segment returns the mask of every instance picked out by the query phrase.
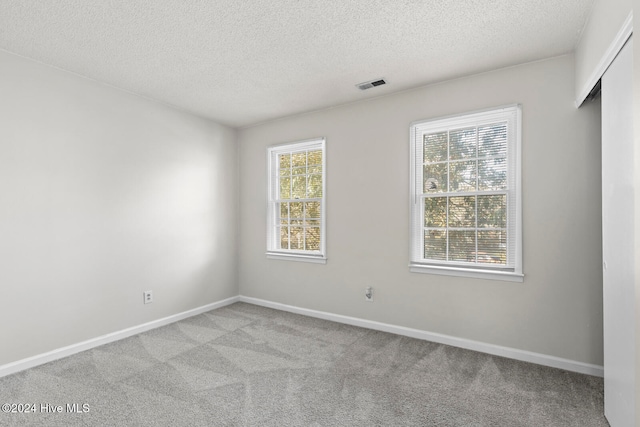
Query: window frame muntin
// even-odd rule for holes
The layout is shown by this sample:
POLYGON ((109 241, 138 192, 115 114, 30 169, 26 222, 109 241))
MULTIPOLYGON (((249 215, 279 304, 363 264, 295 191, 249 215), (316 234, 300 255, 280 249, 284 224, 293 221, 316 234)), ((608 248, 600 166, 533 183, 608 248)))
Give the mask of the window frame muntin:
MULTIPOLYGON (((524 277, 522 255, 522 163, 521 159, 522 141, 522 107, 519 103, 424 120, 415 121, 410 124, 410 196, 409 200, 410 222, 410 271, 415 272, 509 281, 522 282, 524 277), (477 127, 494 123, 506 120, 509 124, 507 138, 507 175, 511 174, 510 168, 515 168, 513 179, 513 189, 507 188, 506 192, 512 192, 514 197, 507 197, 507 221, 509 221, 510 204, 515 202, 514 225, 514 267, 496 267, 481 265, 474 263, 461 263, 449 261, 437 262, 424 259, 419 245, 424 246, 423 226, 424 222, 424 197, 422 175, 417 173, 417 141, 425 135, 472 126, 477 127), (418 195, 418 188, 422 190, 418 195)), ((452 193, 448 191, 440 195, 450 197, 452 193)), ((481 191, 475 191, 474 195, 479 195, 481 191)))
POLYGON ((326 138, 321 137, 277 144, 267 147, 267 247, 266 254, 267 258, 273 259, 299 261, 325 264, 327 259, 326 254, 326 138), (275 231, 278 226, 275 222, 279 215, 275 209, 283 200, 291 201, 296 200, 302 202, 320 200, 320 251, 313 251, 275 248, 275 231), (322 197, 307 199, 277 199, 280 182, 279 166, 277 159, 279 154, 306 151, 312 151, 319 148, 322 152, 321 170, 322 184, 322 197))

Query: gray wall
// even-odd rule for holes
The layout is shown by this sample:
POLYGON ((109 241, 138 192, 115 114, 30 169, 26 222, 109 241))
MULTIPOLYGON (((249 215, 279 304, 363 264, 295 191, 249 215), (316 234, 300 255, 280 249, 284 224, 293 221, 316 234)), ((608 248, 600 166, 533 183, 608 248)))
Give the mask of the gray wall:
POLYGON ((237 208, 237 147, 233 130, 53 68, 0 52, 0 307, 0 365, 211 303, 237 294, 236 218, 237 208), (153 290, 155 302, 147 306, 142 303, 142 290, 153 290))
POLYGON ((597 101, 576 110, 574 56, 563 56, 320 111, 287 118, 240 130, 240 214, 239 283, 241 295, 433 332, 595 364, 602 364, 601 216, 600 167, 600 107, 597 101), (409 172, 409 125, 413 121, 513 103, 523 104, 523 152, 524 284, 409 273, 408 212, 409 172), (327 265, 265 259, 266 215, 266 146, 318 136, 327 137, 327 265), (375 303, 366 303, 363 295, 365 286, 375 287, 375 303))

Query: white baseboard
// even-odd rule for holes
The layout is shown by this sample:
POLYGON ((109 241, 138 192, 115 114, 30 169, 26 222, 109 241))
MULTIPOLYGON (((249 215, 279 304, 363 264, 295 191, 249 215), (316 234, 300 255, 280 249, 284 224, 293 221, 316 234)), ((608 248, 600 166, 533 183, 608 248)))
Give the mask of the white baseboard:
POLYGON ((501 346, 420 330, 357 318, 303 308, 240 295, 239 301, 303 315, 361 327, 429 341, 513 359, 584 374, 601 377, 605 376, 603 366, 590 364, 538 353, 501 346))
POLYGON ((0 378, 5 376, 40 365, 65 357, 134 335, 191 317, 218 308, 240 301, 240 296, 235 296, 227 299, 153 321, 129 328, 111 333, 58 349, 0 366, 0 378))
POLYGON ((115 332, 11 363, 0 366, 0 377, 8 375, 40 365, 156 328, 190 317, 235 303, 239 301, 303 315, 351 325, 439 343, 518 360, 566 370, 600 377, 604 375, 603 366, 589 364, 528 351, 499 346, 461 338, 368 320, 298 307, 245 296, 236 296, 230 298, 140 325, 115 332))

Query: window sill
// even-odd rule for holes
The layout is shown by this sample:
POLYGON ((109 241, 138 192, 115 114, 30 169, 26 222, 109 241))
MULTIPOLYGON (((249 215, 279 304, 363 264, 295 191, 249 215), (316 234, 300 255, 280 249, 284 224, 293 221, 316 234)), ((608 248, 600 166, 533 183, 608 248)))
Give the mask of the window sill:
POLYGON ((418 273, 463 277, 476 278, 490 280, 494 280, 514 282, 524 282, 524 274, 520 273, 489 270, 473 269, 444 266, 429 266, 421 264, 416 264, 414 263, 409 265, 411 272, 418 273))
POLYGON ((313 263, 320 264, 326 264, 327 258, 323 256, 316 256, 300 254, 292 254, 276 252, 266 252, 267 259, 283 260, 290 261, 313 263))

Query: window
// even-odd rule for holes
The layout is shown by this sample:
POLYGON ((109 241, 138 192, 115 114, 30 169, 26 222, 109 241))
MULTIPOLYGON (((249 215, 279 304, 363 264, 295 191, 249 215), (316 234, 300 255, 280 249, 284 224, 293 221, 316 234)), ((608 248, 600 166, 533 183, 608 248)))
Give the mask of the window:
POLYGON ((296 143, 273 146, 268 149, 268 219, 267 256, 271 258, 326 263, 325 224, 325 139, 315 139, 296 143))
POLYGON ((411 271, 515 281, 522 281, 520 166, 520 134, 521 108, 516 105, 496 109, 418 122, 411 125, 411 271))

